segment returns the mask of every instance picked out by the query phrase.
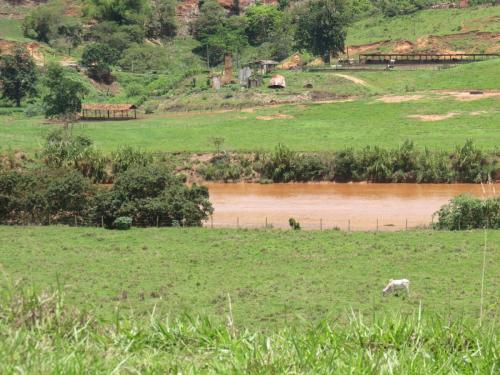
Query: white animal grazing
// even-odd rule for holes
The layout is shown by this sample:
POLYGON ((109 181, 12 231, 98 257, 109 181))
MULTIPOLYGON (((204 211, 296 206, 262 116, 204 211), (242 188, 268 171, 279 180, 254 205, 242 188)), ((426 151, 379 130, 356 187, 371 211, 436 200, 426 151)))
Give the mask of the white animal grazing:
POLYGON ((410 281, 407 279, 400 279, 396 280, 390 279, 389 282, 382 292, 384 296, 387 294, 395 292, 395 291, 404 289, 409 296, 410 290, 410 281))

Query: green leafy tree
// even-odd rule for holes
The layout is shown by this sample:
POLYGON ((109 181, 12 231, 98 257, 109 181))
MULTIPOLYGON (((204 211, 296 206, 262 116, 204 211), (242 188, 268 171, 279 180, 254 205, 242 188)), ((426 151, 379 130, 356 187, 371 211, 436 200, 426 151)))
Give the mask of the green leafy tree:
POLYGON ((269 5, 260 5, 253 5, 247 8, 245 12, 247 23, 246 33, 251 44, 258 45, 269 40, 270 35, 275 31, 283 15, 275 6, 269 5))
POLYGON ((0 57, 0 89, 2 93, 2 97, 14 101, 19 108, 23 98, 36 92, 35 88, 37 77, 36 66, 32 58, 27 50, 17 45, 14 50, 12 55, 4 55, 0 57))
POLYGON ((41 5, 32 10, 25 18, 22 26, 24 35, 29 38, 37 40, 41 42, 49 43, 57 34, 57 29, 61 22, 62 18, 62 11, 61 7, 53 4, 49 4, 47 5, 41 5))
POLYGON ((191 187, 186 186, 183 181, 162 167, 151 165, 150 166, 130 169, 119 175, 112 188, 101 193, 96 199, 95 216, 96 220, 102 220, 107 227, 112 227, 115 220, 119 217, 131 217, 136 225, 141 226, 155 226, 159 224, 163 226, 181 225, 186 226, 200 226, 213 211, 209 198, 207 188, 195 184, 191 187))
POLYGON ((85 12, 92 17, 99 20, 112 21, 122 24, 141 24, 144 19, 144 13, 146 8, 146 4, 145 0, 89 0, 85 12))
POLYGON ((177 31, 176 10, 176 0, 153 0, 151 3, 146 23, 146 32, 149 37, 158 38, 170 38, 175 36, 177 31))
POLYGON ((111 72, 111 65, 115 63, 118 55, 117 51, 113 49, 106 44, 100 43, 93 43, 86 46, 81 59, 82 66, 86 67, 88 76, 100 82, 103 82, 108 84, 112 82, 113 78, 111 72))
POLYGON ((344 51, 344 46, 346 35, 346 29, 350 22, 351 18, 348 3, 344 0, 310 0, 303 8, 299 14, 295 36, 298 46, 307 50, 316 55, 320 55, 328 62, 331 54, 337 54, 344 51))
POLYGON ((226 16, 224 8, 215 0, 210 0, 205 2, 201 5, 199 18, 196 19, 192 25, 193 36, 198 40, 203 43, 204 43, 209 36, 215 34, 218 28, 225 23, 226 16))
POLYGON ((43 98, 43 104, 45 108, 45 113, 46 117, 58 117, 64 120, 66 124, 72 120, 81 109, 82 100, 88 91, 81 82, 69 78, 60 65, 52 62, 48 67, 46 75, 45 84, 49 90, 43 98))

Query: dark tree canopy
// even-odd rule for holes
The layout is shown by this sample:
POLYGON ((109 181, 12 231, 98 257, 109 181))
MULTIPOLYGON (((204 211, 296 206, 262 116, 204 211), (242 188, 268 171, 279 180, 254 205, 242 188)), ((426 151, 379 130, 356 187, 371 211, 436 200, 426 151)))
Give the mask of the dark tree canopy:
POLYGON ((298 45, 316 55, 320 55, 328 62, 331 54, 335 55, 344 51, 344 44, 346 36, 346 29, 351 19, 347 2, 344 0, 312 0, 306 4, 299 16, 295 36, 298 45))
POLYGON ((118 52, 106 44, 100 43, 93 43, 86 46, 81 59, 82 66, 86 67, 87 69, 88 76, 99 82, 103 82, 108 84, 112 82, 113 78, 111 72, 111 65, 115 63, 119 54, 118 52))
POLYGON ((81 82, 69 78, 62 67, 59 64, 53 63, 48 66, 45 83, 48 89, 48 93, 44 96, 43 101, 46 117, 55 117, 66 118, 80 112, 82 100, 87 92, 87 90, 81 82))
POLYGON ((156 226, 160 218, 162 225, 171 226, 175 225, 184 226, 200 226, 203 220, 206 220, 213 210, 209 198, 207 188, 195 184, 191 187, 187 187, 182 180, 172 174, 163 167, 151 165, 150 166, 130 169, 120 175, 111 189, 97 196, 95 207, 95 217, 102 220, 106 226, 111 227, 116 218, 125 216, 133 218, 135 225, 146 226, 156 226))
POLYGON ((36 66, 32 58, 27 50, 19 46, 14 48, 13 55, 4 55, 0 57, 0 89, 2 93, 2 97, 14 101, 17 107, 19 107, 23 98, 36 92, 35 87, 37 77, 36 70, 36 66))

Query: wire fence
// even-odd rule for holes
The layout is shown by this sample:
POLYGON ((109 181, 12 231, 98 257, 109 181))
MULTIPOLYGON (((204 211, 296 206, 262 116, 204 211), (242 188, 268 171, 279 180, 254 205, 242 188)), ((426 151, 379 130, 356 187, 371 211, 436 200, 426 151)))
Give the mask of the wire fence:
MULTIPOLYGON (((352 231, 391 231, 423 229, 432 227, 433 221, 431 216, 427 222, 425 220, 407 219, 391 219, 377 218, 373 219, 359 218, 347 218, 342 220, 338 220, 319 218, 308 218, 294 217, 294 220, 299 223, 300 229, 309 230, 340 230, 349 232, 352 231)), ((255 229, 270 229, 274 228, 285 229, 292 229, 289 219, 265 217, 257 220, 237 217, 229 219, 221 219, 212 216, 202 224, 206 227, 211 228, 255 229)))
MULTIPOLYGON (((434 220, 430 217, 428 221, 415 219, 367 218, 350 218, 342 219, 302 217, 298 216, 293 218, 300 225, 300 229, 313 231, 332 230, 339 230, 348 232, 355 231, 395 231, 431 228, 434 220)), ((60 216, 34 217, 30 215, 23 215, 13 220, 1 222, 5 225, 65 225, 75 227, 94 227, 113 228, 113 219, 104 217, 73 215, 60 216)), ((206 228, 221 229, 292 229, 289 220, 282 217, 264 217, 260 218, 234 217, 219 218, 215 215, 203 221, 202 226, 206 228)), ((137 227, 183 227, 196 226, 198 222, 187 222, 164 215, 152 215, 147 217, 132 217, 132 226, 137 227)))

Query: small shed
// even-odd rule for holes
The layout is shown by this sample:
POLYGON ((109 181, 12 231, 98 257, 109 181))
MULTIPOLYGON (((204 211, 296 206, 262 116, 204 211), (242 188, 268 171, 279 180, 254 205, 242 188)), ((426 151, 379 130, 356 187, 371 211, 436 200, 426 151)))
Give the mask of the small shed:
POLYGON ((285 77, 281 75, 273 75, 269 83, 268 87, 271 88, 285 88, 286 86, 285 77))
POLYGON ((256 60, 258 61, 253 61, 249 63, 249 66, 258 74, 264 75, 272 72, 279 63, 275 61, 271 60, 256 60))
POLYGON ((90 103, 82 104, 81 119, 94 120, 118 120, 137 119, 137 107, 132 104, 112 104, 90 103))

